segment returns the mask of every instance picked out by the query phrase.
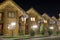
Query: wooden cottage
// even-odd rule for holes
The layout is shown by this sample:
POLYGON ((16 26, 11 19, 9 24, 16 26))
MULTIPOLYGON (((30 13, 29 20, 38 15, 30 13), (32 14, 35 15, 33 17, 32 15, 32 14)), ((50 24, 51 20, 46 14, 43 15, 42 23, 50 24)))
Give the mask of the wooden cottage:
POLYGON ((40 28, 41 24, 44 24, 39 22, 41 21, 42 23, 42 17, 34 8, 30 8, 27 12, 27 15, 30 17, 27 19, 27 23, 30 31, 31 30, 32 30, 36 33, 34 34, 39 34, 40 32, 40 28))
POLYGON ((48 30, 49 32, 49 22, 51 18, 45 13, 44 12, 42 16, 44 20, 44 23, 45 35, 49 35, 48 30))
POLYGON ((25 30, 25 22, 19 21, 24 19, 21 19, 21 16, 26 16, 26 15, 25 11, 12 0, 5 0, 4 2, 0 4, 0 27, 1 29, 0 30, 2 34, 7 36, 10 35, 10 36, 13 35, 14 36, 19 35, 19 34, 21 27, 24 32, 25 30), (20 24, 23 23, 23 25, 20 24))

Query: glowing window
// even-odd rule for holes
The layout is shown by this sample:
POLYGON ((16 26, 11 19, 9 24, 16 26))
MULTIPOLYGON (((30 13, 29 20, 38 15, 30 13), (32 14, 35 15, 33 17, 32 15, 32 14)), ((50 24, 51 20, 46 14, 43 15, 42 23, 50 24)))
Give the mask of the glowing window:
POLYGON ((35 21, 35 17, 31 17, 31 21, 35 21))
POLYGON ((47 20, 44 20, 44 23, 47 23, 47 20))
POLYGON ((22 17, 21 16, 22 21, 26 21, 26 18, 22 17))

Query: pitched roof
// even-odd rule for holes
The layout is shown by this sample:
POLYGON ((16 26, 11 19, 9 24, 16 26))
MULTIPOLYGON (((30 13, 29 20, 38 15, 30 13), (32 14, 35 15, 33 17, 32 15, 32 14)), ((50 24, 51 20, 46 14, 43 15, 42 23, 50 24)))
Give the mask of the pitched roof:
POLYGON ((48 13, 43 13, 42 17, 45 19, 52 19, 46 14, 48 13))
POLYGON ((57 21, 57 18, 54 16, 52 16, 52 19, 56 21, 57 21))
POLYGON ((8 0, 4 1, 4 2, 0 4, 0 10, 3 9, 8 5, 8 6, 12 6, 15 7, 19 12, 20 10, 20 13, 25 13, 23 14, 27 13, 19 6, 13 1, 11 0, 6 1, 8 0), (23 11, 24 12, 22 12, 22 11, 23 11))
POLYGON ((31 8, 27 11, 27 14, 32 14, 33 16, 36 15, 40 18, 41 18, 43 17, 39 14, 41 13, 38 13, 33 7, 31 8))

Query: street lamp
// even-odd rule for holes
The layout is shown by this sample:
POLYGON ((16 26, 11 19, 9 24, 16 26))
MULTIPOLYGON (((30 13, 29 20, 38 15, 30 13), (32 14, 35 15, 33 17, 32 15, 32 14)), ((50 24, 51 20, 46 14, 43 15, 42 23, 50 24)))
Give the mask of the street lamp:
POLYGON ((13 35, 13 31, 15 28, 16 22, 12 22, 8 25, 8 29, 11 30, 12 30, 12 37, 13 35))

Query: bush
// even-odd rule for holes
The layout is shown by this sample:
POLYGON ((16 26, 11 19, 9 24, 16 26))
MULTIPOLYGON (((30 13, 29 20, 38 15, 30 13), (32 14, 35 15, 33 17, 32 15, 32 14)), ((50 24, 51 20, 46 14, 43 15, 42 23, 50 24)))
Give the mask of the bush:
POLYGON ((52 35, 53 34, 52 30, 49 29, 48 31, 49 35, 52 35))
POLYGON ((31 28, 30 33, 30 35, 33 36, 35 35, 35 33, 31 28))
POLYGON ((20 35, 24 35, 24 33, 21 29, 19 33, 20 35))

